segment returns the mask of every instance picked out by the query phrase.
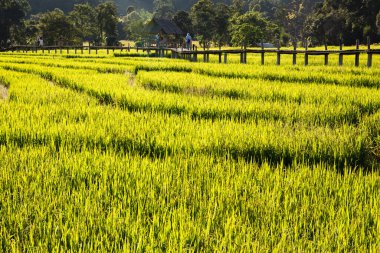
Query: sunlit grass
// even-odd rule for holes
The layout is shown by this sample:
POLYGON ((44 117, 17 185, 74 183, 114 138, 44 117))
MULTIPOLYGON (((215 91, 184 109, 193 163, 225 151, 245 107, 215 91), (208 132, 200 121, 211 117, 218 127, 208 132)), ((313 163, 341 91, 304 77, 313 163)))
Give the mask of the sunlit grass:
POLYGON ((380 251, 380 176, 379 172, 380 142, 380 57, 374 57, 374 68, 365 68, 366 56, 361 55, 362 67, 353 67, 353 57, 345 57, 345 67, 338 67, 333 55, 328 66, 323 66, 323 58, 310 56, 310 66, 303 66, 301 54, 297 66, 292 66, 292 56, 283 56, 281 67, 275 65, 276 55, 268 53, 266 65, 260 66, 260 55, 248 55, 248 64, 239 64, 239 56, 229 56, 229 64, 218 64, 216 57, 210 56, 211 63, 195 63, 177 59, 137 57, 114 57, 103 50, 94 55, 15 53, 0 54, 0 83, 6 84, 9 99, 0 101, 0 251, 13 252, 154 252, 215 251, 248 252, 371 251, 380 251))

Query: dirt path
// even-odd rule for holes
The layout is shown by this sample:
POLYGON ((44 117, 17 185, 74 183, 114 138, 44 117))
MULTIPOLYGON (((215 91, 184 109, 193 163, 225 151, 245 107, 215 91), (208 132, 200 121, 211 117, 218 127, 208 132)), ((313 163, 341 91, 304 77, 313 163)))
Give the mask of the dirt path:
POLYGON ((135 84, 135 78, 136 78, 135 74, 132 73, 128 71, 126 71, 125 74, 127 76, 129 76, 129 84, 130 86, 134 86, 135 84))
POLYGON ((8 97, 8 90, 5 86, 0 84, 0 99, 2 99, 6 100, 8 97))

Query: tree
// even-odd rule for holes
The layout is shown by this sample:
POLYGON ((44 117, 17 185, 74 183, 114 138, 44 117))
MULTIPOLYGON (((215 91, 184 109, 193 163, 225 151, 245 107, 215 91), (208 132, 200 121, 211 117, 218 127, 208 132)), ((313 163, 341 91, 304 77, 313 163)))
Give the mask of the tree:
POLYGON ((22 24, 22 20, 26 17, 26 15, 30 8, 28 2, 25 0, 1 0, 0 3, 0 47, 7 46, 9 40, 12 40, 11 33, 11 29, 22 24))
POLYGON ((130 5, 130 7, 129 5, 126 11, 126 15, 127 15, 137 10, 136 9, 134 6, 130 5))
POLYGON ((69 13, 69 17, 77 31, 78 31, 79 35, 82 40, 92 41, 96 39, 97 33, 97 28, 95 20, 96 20, 97 16, 97 14, 95 10, 92 6, 87 3, 85 4, 79 4, 75 5, 73 11, 69 13))
POLYGON ((32 44, 36 42, 36 38, 40 35, 39 22, 41 14, 36 14, 38 15, 31 15, 31 17, 27 20, 25 22, 25 27, 23 33, 23 42, 27 44, 32 44))
POLYGON ((192 21, 188 12, 183 11, 179 11, 174 15, 173 20, 182 31, 186 33, 190 33, 193 34, 193 30, 192 21))
POLYGON ((42 13, 48 11, 55 10, 53 9, 58 8, 67 13, 71 11, 72 11, 75 4, 85 4, 87 3, 94 7, 101 1, 97 0, 28 0, 30 4, 32 10, 32 14, 42 13))
POLYGON ((215 33, 213 37, 213 40, 219 44, 223 43, 227 43, 230 41, 230 37, 228 31, 227 33, 229 25, 229 20, 231 17, 231 12, 230 7, 226 5, 221 3, 218 3, 214 5, 215 20, 215 33))
POLYGON ((349 37, 349 26, 347 23, 347 17, 349 14, 346 9, 341 9, 326 11, 324 9, 320 8, 307 18, 304 29, 304 32, 307 37, 311 37, 319 44, 323 44, 324 42, 332 44, 339 44, 341 38, 349 37))
POLYGON ((376 26, 378 30, 378 34, 380 34, 380 10, 376 18, 376 26))
POLYGON ((322 42, 325 38, 329 42, 338 43, 340 35, 343 38, 346 44, 355 44, 356 39, 364 41, 367 35, 375 39, 377 35, 376 17, 380 10, 380 1, 376 0, 364 0, 360 1, 348 0, 324 0, 323 3, 317 5, 313 13, 308 17, 305 28, 305 32, 314 37, 315 41, 322 42))
POLYGON ((154 7, 154 16, 159 18, 172 19, 174 15, 174 5, 173 0, 155 0, 153 1, 154 7))
POLYGON ((144 10, 138 10, 131 12, 123 18, 124 28, 126 35, 128 39, 137 41, 142 39, 145 35, 145 30, 140 28, 144 27, 144 24, 153 18, 151 13, 144 10))
POLYGON ((199 0, 191 9, 190 15, 195 33, 201 37, 198 38, 205 47, 208 42, 210 42, 213 37, 215 30, 215 15, 213 2, 210 0, 199 0))
POLYGON ((246 1, 242 0, 232 0, 232 2, 230 8, 233 14, 236 15, 234 14, 240 15, 242 14, 247 10, 245 9, 247 4, 246 1))
POLYGON ((304 1, 302 0, 291 0, 291 1, 288 5, 287 13, 286 14, 284 18, 284 22, 283 25, 285 29, 285 31, 289 33, 293 39, 295 41, 299 39, 300 39, 301 33, 306 16, 305 11, 304 1))
MULTIPOLYGON (((98 5, 96 8, 97 16, 98 30, 100 41, 100 42, 104 42, 104 38, 108 38, 106 39, 113 41, 116 39, 117 35, 117 27, 118 21, 117 14, 117 10, 115 5, 114 2, 108 1, 98 5)), ((107 45, 112 44, 114 44, 109 41, 105 41, 107 45)))
POLYGON ((41 14, 39 21, 39 30, 41 31, 45 44, 51 45, 70 44, 79 43, 80 40, 78 36, 78 32, 75 28, 73 24, 68 17, 64 13, 61 9, 55 9, 55 10, 41 14))
POLYGON ((260 13, 254 11, 250 11, 246 13, 241 15, 236 15, 231 18, 230 32, 231 36, 231 41, 234 45, 238 46, 243 45, 250 46, 260 42, 263 40, 274 40, 278 36, 279 32, 278 27, 261 16, 260 13))
POLYGON ((281 36, 284 43, 290 39, 299 40, 303 38, 304 25, 307 17, 312 13, 315 6, 321 0, 252 0, 250 3, 250 10, 258 11, 268 20, 274 23, 281 28, 281 36))

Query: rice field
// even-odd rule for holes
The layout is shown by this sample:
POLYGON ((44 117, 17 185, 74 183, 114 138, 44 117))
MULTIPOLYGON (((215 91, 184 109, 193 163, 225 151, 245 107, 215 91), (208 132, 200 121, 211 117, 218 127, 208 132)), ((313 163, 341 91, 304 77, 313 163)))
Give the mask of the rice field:
POLYGON ((238 64, 239 56, 229 56, 229 64, 219 64, 211 57, 211 63, 192 63, 182 60, 143 57, 137 53, 109 55, 100 51, 98 55, 66 55, 23 53, 1 53, 0 59, 0 252, 380 252, 380 57, 374 57, 374 68, 366 68, 363 54, 360 67, 354 68, 354 58, 346 57, 344 67, 337 67, 338 59, 331 58, 329 66, 323 66, 323 58, 310 57, 310 66, 291 65, 292 58, 283 57, 281 66, 275 66, 275 55, 268 55, 266 64, 261 67, 259 56, 248 55, 248 64, 238 64))

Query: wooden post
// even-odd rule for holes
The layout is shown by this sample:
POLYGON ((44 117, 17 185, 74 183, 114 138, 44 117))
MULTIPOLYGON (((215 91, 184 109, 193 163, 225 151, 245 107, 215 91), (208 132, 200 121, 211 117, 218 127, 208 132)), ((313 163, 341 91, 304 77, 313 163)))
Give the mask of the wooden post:
POLYGON ((240 64, 244 63, 243 62, 243 45, 241 45, 240 50, 241 50, 239 54, 240 56, 240 64))
POLYGON ((193 61, 195 62, 199 61, 197 59, 197 55, 199 54, 195 53, 194 53, 193 57, 193 61))
POLYGON ((368 54, 367 67, 370 67, 368 68, 372 67, 372 56, 373 56, 371 52, 371 41, 369 35, 367 38, 368 54))
POLYGON ((206 62, 207 62, 207 56, 205 52, 203 55, 203 61, 206 62))
POLYGON ((108 45, 106 49, 107 51, 107 55, 109 55, 109 49, 108 45))
POLYGON ((130 52, 130 43, 128 43, 128 52, 130 52))
POLYGON ((265 61, 264 57, 265 59, 264 44, 262 40, 261 45, 261 51, 262 49, 261 56, 261 65, 264 65, 265 63, 265 61))
POLYGON ((224 63, 227 64, 227 53, 224 53, 224 63))
POLYGON ((219 53, 218 57, 219 55, 219 61, 218 59, 219 65, 222 61, 222 53, 219 53))
POLYGON ((85 53, 83 52, 84 50, 83 49, 83 45, 81 48, 81 54, 85 53))
MULTIPOLYGON (((339 66, 343 66, 343 59, 344 55, 341 53, 339 53, 339 66)), ((340 39, 340 51, 344 50, 343 49, 343 42, 341 37, 340 39)))
POLYGON ((67 47, 67 54, 69 54, 69 47, 67 47))
POLYGON ((57 54, 57 48, 56 47, 54 48, 55 54, 57 54))
POLYGON ((368 56, 367 67, 370 68, 372 67, 372 58, 373 54, 369 52, 368 51, 368 56))
POLYGON ((343 66, 343 54, 341 53, 339 53, 339 66, 343 66))
POLYGON ((244 63, 247 64, 247 52, 245 52, 244 55, 245 56, 244 59, 244 63))
POLYGON ((62 54, 62 47, 60 47, 60 54, 62 54))
POLYGON ((308 43, 306 39, 305 44, 305 66, 308 66, 309 64, 309 60, 308 47, 308 43))
POLYGON ((323 56, 325 56, 325 63, 323 63, 327 66, 329 63, 329 53, 327 53, 323 56))
POLYGON ((297 43, 295 40, 294 44, 294 48, 293 59, 293 65, 296 65, 297 63, 297 52, 296 54, 297 47, 297 43))
POLYGON ((91 46, 89 45, 88 49, 88 53, 91 54, 91 46))
POLYGON ((75 54, 77 54, 77 47, 75 47, 74 50, 75 54))
POLYGON ((98 53, 98 47, 95 48, 96 52, 96 56, 98 53))
MULTIPOLYGON (((356 53, 355 56, 355 66, 358 67, 359 67, 360 55, 360 53, 356 53)), ((356 50, 359 50, 360 46, 359 40, 356 40, 356 50)))
POLYGON ((280 40, 277 48, 277 60, 276 65, 280 65, 281 63, 281 58, 280 49, 281 45, 280 44, 280 40))
POLYGON ((367 38, 367 42, 368 50, 371 50, 371 40, 369 36, 367 38))

